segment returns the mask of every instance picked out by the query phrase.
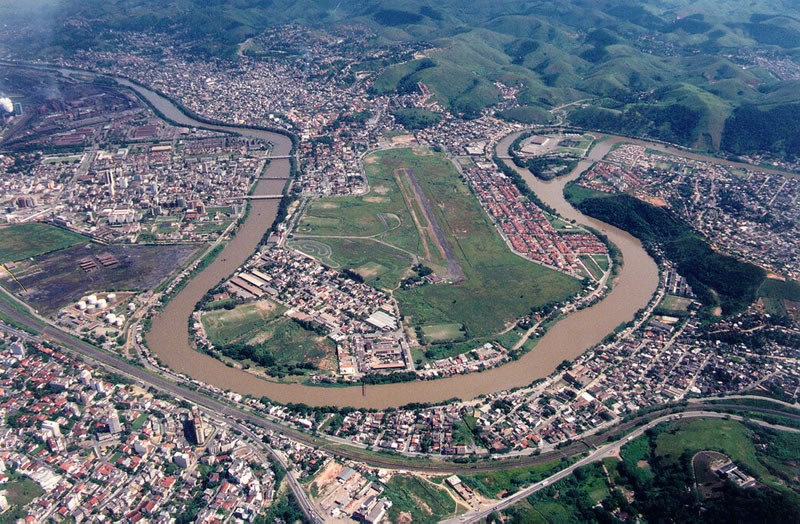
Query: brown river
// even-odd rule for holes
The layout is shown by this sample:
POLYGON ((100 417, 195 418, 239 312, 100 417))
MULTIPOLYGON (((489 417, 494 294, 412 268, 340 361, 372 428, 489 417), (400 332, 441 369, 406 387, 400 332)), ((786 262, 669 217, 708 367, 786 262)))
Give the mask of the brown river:
MULTIPOLYGON (((541 182, 525 171, 523 175, 541 199, 564 216, 603 231, 622 253, 624 264, 613 289, 603 300, 588 308, 571 314, 551 328, 531 351, 516 361, 488 371, 429 381, 367 386, 364 396, 361 387, 319 387, 265 380, 242 370, 228 367, 218 360, 194 350, 189 343, 188 320, 197 303, 205 293, 231 274, 253 254, 264 232, 270 227, 277 210, 277 201, 251 201, 249 216, 213 263, 197 274, 186 285, 153 320, 151 330, 145 335, 152 352, 167 366, 201 381, 225 389, 258 397, 264 396, 281 403, 303 403, 314 406, 329 405, 379 409, 399 406, 413 402, 438 402, 452 398, 471 399, 480 395, 527 385, 550 374, 564 359, 573 359, 601 340, 621 323, 631 320, 636 312, 647 304, 657 285, 657 267, 636 239, 624 232, 582 215, 564 200, 562 188, 593 160, 602 158, 615 141, 607 140, 595 145, 590 159, 584 162, 569 176, 550 182, 541 182)), ((189 117, 170 101, 156 93, 126 81, 120 82, 135 90, 167 118, 180 125, 232 132, 273 142, 275 156, 289 155, 291 150, 290 140, 283 135, 240 127, 206 124, 189 117)), ((265 175, 279 180, 259 181, 254 194, 274 194, 280 192, 289 175, 289 160, 272 160, 265 175)), ((504 154, 514 137, 510 136, 498 144, 498 151, 504 154)))

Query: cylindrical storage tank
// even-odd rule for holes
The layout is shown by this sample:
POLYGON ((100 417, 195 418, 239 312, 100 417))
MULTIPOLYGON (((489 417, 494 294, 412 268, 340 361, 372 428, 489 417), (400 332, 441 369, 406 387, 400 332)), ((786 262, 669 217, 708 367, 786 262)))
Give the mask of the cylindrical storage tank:
POLYGON ((87 305, 87 310, 94 310, 96 309, 96 305, 95 303, 91 303, 87 305))
POLYGON ((116 315, 112 313, 109 313, 106 317, 106 319, 109 323, 113 324, 117 319, 116 315))
POLYGON ((117 318, 115 322, 116 327, 122 327, 124 323, 124 320, 120 318, 117 318))
POLYGON ((103 309, 103 308, 107 307, 107 303, 106 299, 98 299, 96 304, 99 309, 103 309))
POLYGON ((128 306, 128 310, 130 311, 134 311, 136 307, 134 303, 129 303, 128 306))
POLYGON ((81 300, 82 301, 78 301, 78 302, 76 305, 77 308, 82 311, 86 309, 87 305, 85 301, 81 300))
POLYGON ((112 303, 116 302, 117 297, 115 293, 109 293, 106 298, 108 302, 108 303, 112 303))
POLYGON ((91 305, 92 304, 96 304, 97 302, 97 296, 94 294, 92 294, 87 297, 87 303, 91 305))

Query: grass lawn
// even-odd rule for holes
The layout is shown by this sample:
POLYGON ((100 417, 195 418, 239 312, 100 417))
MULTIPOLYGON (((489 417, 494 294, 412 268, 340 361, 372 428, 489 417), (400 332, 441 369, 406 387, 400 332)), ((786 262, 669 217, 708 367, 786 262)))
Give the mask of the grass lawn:
POLYGON ((223 346, 239 339, 256 330, 266 322, 279 316, 285 308, 267 300, 238 306, 232 310, 219 310, 203 314, 202 321, 208 337, 212 343, 218 346, 223 346))
POLYGON ((267 348, 278 364, 301 364, 307 362, 317 363, 326 356, 335 355, 335 348, 330 340, 305 329, 289 318, 280 317, 258 328, 247 341, 248 344, 262 346, 267 348))
POLYGON ((385 495, 391 499, 393 504, 388 512, 389 522, 399 522, 401 513, 410 514, 414 522, 435 522, 456 514, 459 509, 452 497, 443 489, 425 480, 409 475, 394 475, 385 486, 385 495))
POLYGON ((463 339, 464 335, 461 324, 453 323, 447 324, 438 324, 423 326, 422 330, 426 340, 433 343, 451 341, 455 341, 463 339))
POLYGON ((45 224, 32 223, 0 227, 0 263, 12 262, 63 249, 82 242, 89 242, 89 239, 78 234, 45 224))
POLYGON ((692 302, 691 299, 672 295, 666 295, 658 306, 658 309, 666 313, 672 313, 682 315, 686 314, 692 302))
POLYGON ((586 268, 590 273, 592 278, 599 281, 602 276, 603 272, 600 268, 594 261, 594 257, 586 255, 581 255, 579 258, 586 268))
POLYGON ((459 475, 463 482, 487 498, 498 498, 501 492, 513 493, 521 488, 537 482, 550 476, 568 465, 560 461, 553 461, 538 465, 529 467, 503 469, 490 472, 466 475, 459 475))
POLYGON ((10 506, 8 510, 0 515, 0 523, 9 523, 17 521, 17 519, 22 519, 27 515, 22 509, 36 498, 41 496, 45 493, 40 486, 30 479, 14 472, 5 487, 7 500, 10 506))
POLYGON ((234 347, 243 344, 253 348, 257 357, 253 357, 252 362, 269 368, 294 367, 309 363, 315 364, 318 369, 334 369, 336 364, 335 359, 335 347, 329 339, 306 329, 291 319, 281 316, 286 308, 267 300, 262 300, 257 302, 241 305, 231 310, 222 309, 205 313, 201 319, 210 341, 224 354, 236 360, 250 361, 241 355, 234 347))
POLYGON ((395 288, 412 265, 412 259, 409 254, 370 239, 318 238, 298 238, 290 240, 289 245, 335 268, 349 268, 355 270, 364 278, 365 282, 378 288, 391 289, 395 288))
POLYGON ((758 461, 750 430, 738 422, 716 419, 694 420, 669 426, 679 430, 675 432, 669 431, 659 434, 656 440, 656 455, 664 458, 669 461, 677 461, 686 449, 693 453, 698 451, 707 450, 718 451, 727 455, 737 463, 745 465, 749 470, 761 475, 768 474, 767 470, 758 461))
POLYGON ((595 261, 600 267, 603 272, 607 271, 609 267, 609 257, 606 255, 594 255, 593 257, 595 261))
POLYGON ((131 424, 131 429, 134 431, 138 431, 143 426, 146 421, 148 417, 148 413, 141 413, 131 424))
POLYGON ((421 235, 412 218, 412 209, 422 227, 428 224, 415 199, 410 198, 411 188, 408 181, 395 175, 402 168, 412 169, 431 204, 432 212, 465 275, 465 280, 454 285, 440 284, 394 291, 409 324, 423 327, 449 324, 465 326, 469 338, 485 337, 501 331, 506 324, 524 315, 533 307, 564 299, 578 292, 581 284, 575 279, 524 260, 510 251, 452 164, 441 155, 428 150, 396 149, 377 152, 365 158, 364 164, 371 190, 369 194, 357 197, 331 198, 315 200, 300 221, 291 245, 337 267, 351 268, 361 273, 369 284, 388 289, 394 288, 412 263, 411 257, 400 249, 414 253, 439 274, 445 264, 426 229, 421 235), (398 248, 394 249, 367 239, 315 238, 303 239, 302 235, 373 237, 398 248))
POLYGON ((768 313, 772 315, 784 315, 787 313, 785 301, 800 303, 800 283, 791 280, 783 281, 770 278, 766 278, 758 291, 758 295, 764 303, 765 308, 768 313))

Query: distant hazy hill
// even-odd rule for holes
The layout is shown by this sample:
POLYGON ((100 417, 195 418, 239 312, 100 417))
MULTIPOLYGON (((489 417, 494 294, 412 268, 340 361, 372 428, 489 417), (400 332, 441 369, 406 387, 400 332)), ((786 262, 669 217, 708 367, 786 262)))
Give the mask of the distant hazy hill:
MULTIPOLYGON (((800 2, 789 0, 642 0, 563 0, 557 1, 465 0, 293 0, 34 0, 21 6, 6 0, 0 0, 0 14, 5 20, 36 19, 48 37, 25 42, 42 53, 68 53, 77 48, 114 46, 113 32, 152 29, 179 35, 200 55, 232 56, 237 44, 274 24, 294 22, 320 26, 357 22, 374 28, 382 41, 424 41, 433 49, 426 59, 390 66, 374 86, 378 92, 408 89, 423 81, 452 110, 471 116, 500 99, 495 82, 520 86, 519 101, 526 107, 507 113, 514 118, 545 121, 542 110, 576 100, 591 99, 594 107, 574 110, 570 117, 576 124, 632 134, 645 134, 698 147, 726 147, 740 154, 763 148, 763 140, 749 141, 743 126, 768 119, 800 101, 792 73, 769 67, 769 60, 800 57, 800 2), (736 111, 736 116, 726 128, 726 121, 736 111)), ((796 148, 779 144, 770 150, 791 154, 796 148)), ((783 137, 793 130, 772 130, 771 136, 783 137)))

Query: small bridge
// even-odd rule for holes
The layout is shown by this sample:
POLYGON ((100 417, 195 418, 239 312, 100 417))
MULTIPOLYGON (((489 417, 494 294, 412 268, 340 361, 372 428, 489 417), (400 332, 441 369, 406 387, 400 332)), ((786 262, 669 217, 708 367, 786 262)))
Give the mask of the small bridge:
POLYGON ((285 196, 281 194, 275 195, 251 195, 243 196, 231 197, 227 200, 270 200, 281 199, 285 196))

